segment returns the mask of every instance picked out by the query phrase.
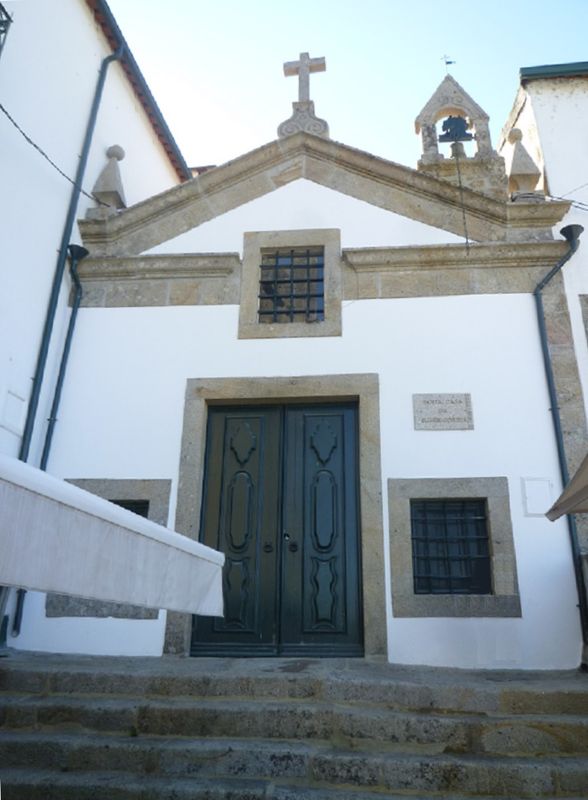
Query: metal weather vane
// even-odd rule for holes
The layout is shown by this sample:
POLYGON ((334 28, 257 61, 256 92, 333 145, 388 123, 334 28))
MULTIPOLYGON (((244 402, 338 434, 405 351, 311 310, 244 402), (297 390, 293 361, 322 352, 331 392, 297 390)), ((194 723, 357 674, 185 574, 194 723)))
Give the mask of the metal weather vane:
POLYGON ((445 54, 444 54, 441 59, 442 61, 443 59, 446 69, 446 74, 449 74, 449 66, 454 64, 457 63, 456 61, 451 59, 451 57, 445 54))

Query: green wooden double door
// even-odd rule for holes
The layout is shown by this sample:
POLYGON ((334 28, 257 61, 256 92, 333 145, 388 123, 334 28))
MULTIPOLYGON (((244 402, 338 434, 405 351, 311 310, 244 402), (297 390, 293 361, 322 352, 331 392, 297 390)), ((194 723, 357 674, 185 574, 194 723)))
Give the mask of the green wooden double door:
POLYGON ((225 553, 226 561, 223 576, 225 618, 195 618, 192 642, 192 655, 262 656, 267 655, 354 656, 363 655, 361 571, 359 538, 357 408, 354 404, 210 407, 208 423, 200 541, 225 553))

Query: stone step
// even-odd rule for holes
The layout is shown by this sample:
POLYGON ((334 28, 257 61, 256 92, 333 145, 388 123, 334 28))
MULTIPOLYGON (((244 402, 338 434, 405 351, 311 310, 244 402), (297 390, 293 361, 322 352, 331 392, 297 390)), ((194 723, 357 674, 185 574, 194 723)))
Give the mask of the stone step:
POLYGON ((25 655, 6 658, 0 665, 0 776, 6 797, 31 800, 202 800, 262 800, 419 800, 588 797, 588 676, 577 673, 526 674, 397 668, 382 662, 360 660, 248 659, 119 659, 25 655))
POLYGON ((2 734, 2 783, 6 783, 10 769, 31 774, 51 769, 55 780, 78 773, 87 777, 108 773, 110 782, 116 784, 115 772, 129 773, 137 777, 151 776, 174 781, 189 779, 200 781, 240 779, 297 785, 325 789, 369 789, 376 792, 416 795, 461 794, 465 796, 523 798, 588 796, 588 759, 573 757, 530 758, 458 756, 404 753, 372 747, 364 750, 342 748, 327 742, 307 742, 248 740, 216 740, 166 739, 162 737, 131 737, 56 735, 45 737, 35 734, 2 734))
MULTIPOLYGON (((385 800, 440 800, 439 795, 415 793, 401 795, 377 792, 365 789, 338 787, 334 789, 303 786, 294 782, 259 781, 240 778, 218 780, 171 779, 152 776, 136 776, 131 774, 103 772, 79 773, 54 773, 49 771, 8 769, 2 771, 2 783, 6 796, 12 800, 385 800)), ((443 794, 443 800, 465 800, 465 794, 443 794)), ((541 800, 561 800, 561 796, 546 796, 541 800)), ((568 796, 565 800, 586 800, 579 796, 568 796)), ((485 796, 483 800, 503 800, 503 798, 485 796)))
POLYGON ((285 739, 320 739, 343 743, 373 742, 411 746, 429 746, 429 752, 545 755, 550 754, 588 754, 588 718, 569 715, 515 716, 448 715, 393 711, 389 709, 304 701, 249 701, 225 699, 175 699, 139 700, 131 697, 21 696, 0 696, 0 726, 4 729, 74 729, 140 735, 285 739))
POLYGON ((588 715, 588 676, 572 673, 469 672, 464 670, 395 667, 383 662, 347 659, 329 660, 245 659, 151 659, 110 658, 17 655, 3 660, 0 669, 0 691, 21 693, 111 695, 146 697, 178 697, 287 698, 352 703, 414 711, 438 711, 456 713, 588 715))

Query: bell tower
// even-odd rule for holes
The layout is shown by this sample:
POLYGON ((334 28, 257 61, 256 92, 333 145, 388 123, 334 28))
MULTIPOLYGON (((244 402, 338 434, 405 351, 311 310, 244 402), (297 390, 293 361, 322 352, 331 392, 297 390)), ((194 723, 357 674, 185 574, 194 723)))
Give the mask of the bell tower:
POLYGON ((454 78, 448 73, 414 121, 416 133, 421 135, 423 151, 417 166, 419 170, 435 177, 491 196, 498 199, 506 199, 508 190, 504 161, 492 147, 489 126, 489 117, 479 105, 471 98, 454 78), (474 156, 467 156, 463 142, 474 141, 475 151, 474 156), (439 150, 439 143, 450 143, 451 156, 445 157, 439 150), (437 130, 437 123, 443 119, 441 135, 437 130))

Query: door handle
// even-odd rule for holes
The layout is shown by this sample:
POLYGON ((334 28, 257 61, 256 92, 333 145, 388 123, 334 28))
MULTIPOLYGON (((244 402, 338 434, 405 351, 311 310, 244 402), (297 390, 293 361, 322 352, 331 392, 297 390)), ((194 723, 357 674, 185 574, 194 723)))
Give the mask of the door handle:
POLYGON ((288 546, 288 549, 292 552, 297 552, 298 548, 298 544, 295 542, 290 542, 288 546))
POLYGON ((273 546, 270 542, 266 542, 263 547, 263 551, 266 553, 270 553, 273 552, 273 546))

